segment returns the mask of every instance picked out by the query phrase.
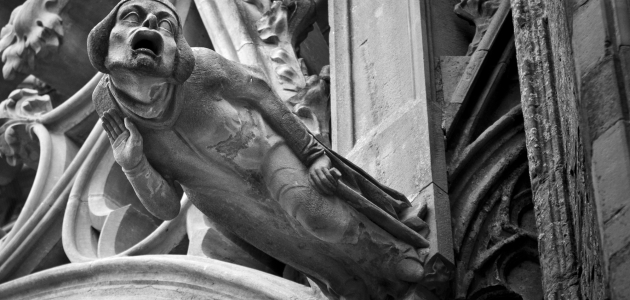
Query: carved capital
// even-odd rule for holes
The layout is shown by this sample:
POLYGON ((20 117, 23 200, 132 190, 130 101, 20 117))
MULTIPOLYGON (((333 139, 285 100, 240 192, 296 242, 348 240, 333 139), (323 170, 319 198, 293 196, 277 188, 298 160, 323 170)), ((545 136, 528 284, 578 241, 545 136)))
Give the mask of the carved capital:
POLYGON ((2 53, 3 71, 4 78, 10 80, 16 76, 16 73, 32 73, 35 68, 35 61, 36 57, 44 57, 51 53, 58 51, 64 35, 61 18, 58 14, 60 10, 64 7, 67 0, 30 0, 13 10, 9 23, 0 31, 0 53, 2 53))

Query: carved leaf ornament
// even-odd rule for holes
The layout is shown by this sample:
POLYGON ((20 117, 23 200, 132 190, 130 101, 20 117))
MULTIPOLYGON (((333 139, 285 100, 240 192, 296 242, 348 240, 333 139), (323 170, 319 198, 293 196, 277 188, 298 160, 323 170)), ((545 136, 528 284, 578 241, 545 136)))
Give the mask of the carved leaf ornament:
POLYGON ((17 166, 23 163, 33 169, 37 169, 40 151, 37 139, 33 132, 33 125, 30 119, 40 116, 44 113, 53 109, 48 95, 39 96, 36 90, 28 89, 21 89, 12 92, 9 98, 0 104, 0 123, 5 123, 0 126, 0 156, 3 156, 11 166, 17 166))
POLYGON ((291 97, 288 101, 293 107, 293 111, 319 140, 329 146, 330 136, 330 111, 329 107, 330 99, 330 66, 324 66, 319 75, 313 75, 306 78, 306 86, 298 91, 295 96, 291 97))
POLYGON ((282 1, 274 1, 271 5, 270 9, 264 13, 262 18, 257 21, 257 30, 262 41, 268 44, 277 45, 277 47, 271 51, 270 58, 273 62, 275 66, 275 72, 284 90, 293 91, 297 91, 301 87, 301 75, 297 69, 298 65, 294 54, 288 52, 287 48, 292 50, 290 43, 291 39, 289 29, 289 24, 287 6, 284 5, 282 1))
POLYGON ((9 22, 0 32, 0 51, 2 54, 2 61, 4 65, 2 70, 4 78, 11 80, 16 76, 16 73, 32 73, 35 67, 35 60, 36 56, 43 57, 54 51, 57 51, 62 41, 64 34, 62 24, 62 20, 58 14, 61 7, 63 7, 66 1, 62 0, 39 0, 35 1, 27 1, 13 11, 9 22))

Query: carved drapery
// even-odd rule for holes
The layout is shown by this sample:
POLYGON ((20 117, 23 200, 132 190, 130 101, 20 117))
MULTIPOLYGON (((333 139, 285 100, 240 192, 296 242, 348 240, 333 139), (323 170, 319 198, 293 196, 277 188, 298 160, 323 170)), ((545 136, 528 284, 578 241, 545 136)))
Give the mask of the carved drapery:
POLYGON ((331 74, 333 147, 383 182, 407 194, 414 201, 427 203, 427 215, 425 220, 430 230, 429 237, 431 248, 425 263, 426 282, 418 286, 414 299, 424 299, 433 292, 420 289, 439 290, 450 280, 453 254, 448 193, 444 163, 443 135, 439 127, 440 116, 434 99, 433 64, 434 59, 432 51, 437 36, 431 37, 431 1, 404 1, 377 2, 369 1, 335 1, 329 10, 332 29, 330 37, 331 59, 331 74))

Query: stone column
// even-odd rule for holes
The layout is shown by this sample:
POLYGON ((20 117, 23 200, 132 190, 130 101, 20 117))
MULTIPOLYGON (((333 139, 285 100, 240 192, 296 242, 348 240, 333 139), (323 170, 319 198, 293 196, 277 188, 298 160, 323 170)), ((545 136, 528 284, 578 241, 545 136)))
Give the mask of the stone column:
POLYGON ((583 133, 587 130, 582 122, 574 53, 571 36, 570 18, 567 12, 569 2, 554 0, 512 0, 512 9, 521 92, 521 101, 523 112, 530 174, 536 218, 541 265, 543 273, 543 287, 545 299, 602 299, 604 291, 598 223, 593 202, 593 194, 583 133))

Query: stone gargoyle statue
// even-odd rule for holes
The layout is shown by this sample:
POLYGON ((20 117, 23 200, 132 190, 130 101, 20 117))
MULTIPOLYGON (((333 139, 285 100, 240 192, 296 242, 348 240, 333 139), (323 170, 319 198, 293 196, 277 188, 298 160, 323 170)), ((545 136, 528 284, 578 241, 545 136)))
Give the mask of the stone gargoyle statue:
POLYGON ((122 0, 91 32, 88 38, 88 51, 92 65, 105 74, 93 94, 93 101, 112 146, 114 155, 144 206, 159 219, 171 220, 180 212, 180 199, 174 186, 178 183, 194 205, 207 216, 261 250, 307 275, 332 299, 398 299, 423 278, 424 272, 418 250, 429 247, 427 241, 397 219, 398 213, 410 206, 409 201, 399 193, 381 185, 360 169, 319 143, 273 91, 257 68, 233 62, 206 48, 191 48, 184 39, 180 19, 173 5, 166 0, 122 0))

